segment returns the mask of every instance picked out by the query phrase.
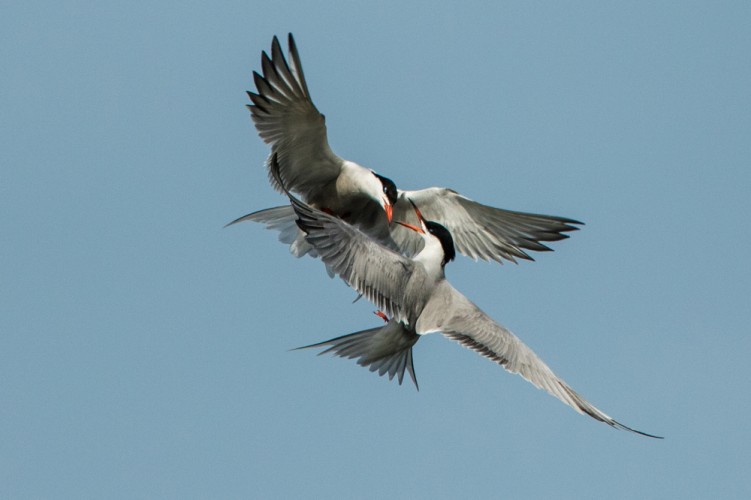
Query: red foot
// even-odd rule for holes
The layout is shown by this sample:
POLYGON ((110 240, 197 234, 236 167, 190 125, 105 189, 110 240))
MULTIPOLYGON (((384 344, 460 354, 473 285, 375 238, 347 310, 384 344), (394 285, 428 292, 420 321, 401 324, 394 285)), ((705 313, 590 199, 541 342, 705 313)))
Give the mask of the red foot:
POLYGON ((321 211, 330 215, 335 216, 335 213, 331 209, 324 207, 320 209, 322 210, 321 211))
POLYGON ((385 313, 381 312, 383 311, 377 310, 379 311, 374 311, 374 314, 378 316, 382 319, 387 323, 389 322, 389 320, 385 313))

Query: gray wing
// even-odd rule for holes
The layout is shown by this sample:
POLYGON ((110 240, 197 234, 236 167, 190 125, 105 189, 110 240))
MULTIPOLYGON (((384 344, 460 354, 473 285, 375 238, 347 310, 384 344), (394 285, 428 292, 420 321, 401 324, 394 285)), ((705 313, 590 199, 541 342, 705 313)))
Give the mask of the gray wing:
POLYGON ((376 371, 381 376, 387 373, 391 381, 396 375, 401 386, 406 369, 417 389, 419 389, 414 370, 412 348, 419 339, 419 335, 405 327, 403 323, 392 319, 384 326, 361 331, 339 337, 326 341, 298 348, 299 349, 326 347, 319 355, 331 352, 335 355, 343 358, 356 359, 359 366, 368 367, 372 373, 376 371))
MULTIPOLYGON (((280 173, 287 189, 299 193, 306 199, 322 185, 335 180, 341 171, 342 159, 335 155, 329 147, 324 117, 316 108, 310 98, 300 59, 293 37, 288 35, 290 65, 285 58, 277 38, 273 38, 270 58, 266 52, 262 53, 262 74, 253 73, 257 93, 247 92, 253 104, 248 106, 259 135, 272 149, 267 165, 270 169, 270 158, 276 153, 280 167, 280 173)), ((273 186, 281 192, 281 186, 269 175, 273 186)))
MULTIPOLYGON (((398 202, 394 208, 394 220, 416 219, 408 199, 413 200, 426 219, 435 221, 445 226, 451 234, 458 251, 474 259, 493 260, 502 263, 504 259, 514 262, 518 259, 535 260, 523 250, 542 251, 552 250, 542 243, 560 240, 569 237, 564 233, 579 229, 575 225, 583 223, 567 218, 512 211, 487 206, 476 202, 450 189, 436 187, 415 191, 400 191, 398 202)), ((403 229, 392 229, 392 237, 405 252, 412 255, 421 248, 421 240, 403 229)))
POLYGON ((304 234, 297 225, 297 217, 291 204, 257 211, 240 217, 229 223, 225 227, 241 222, 250 221, 261 223, 265 225, 267 229, 275 230, 279 231, 279 239, 282 243, 290 245, 290 253, 299 258, 307 254, 314 258, 318 257, 318 253, 307 241, 304 234))
MULTIPOLYGON (((543 389, 577 411, 616 428, 655 438, 658 437, 628 427, 615 420, 588 402, 555 374, 535 353, 510 331, 494 321, 465 297, 448 285, 438 293, 449 295, 450 311, 447 319, 439 320, 434 326, 434 330, 439 330, 448 337, 501 365, 509 372, 518 374, 537 387, 543 389)), ((430 319, 421 317, 420 321, 429 328, 430 319)), ((436 314, 436 319, 442 314, 436 314)))
POLYGON ((389 316, 397 320, 408 320, 404 294, 410 279, 415 271, 415 264, 410 260, 379 244, 353 226, 335 217, 308 206, 293 196, 289 195, 293 207, 298 217, 297 223, 307 235, 306 239, 314 247, 325 264, 351 287, 364 296, 389 316))

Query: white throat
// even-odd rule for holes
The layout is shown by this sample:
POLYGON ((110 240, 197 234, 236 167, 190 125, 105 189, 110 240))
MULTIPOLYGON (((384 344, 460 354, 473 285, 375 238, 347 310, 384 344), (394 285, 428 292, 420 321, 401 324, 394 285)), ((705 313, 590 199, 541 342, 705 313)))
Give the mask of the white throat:
POLYGON ((445 276, 444 270, 441 264, 444 258, 444 251, 439 239, 428 233, 422 236, 425 243, 424 247, 418 254, 414 256, 413 260, 423 265, 429 276, 439 279, 445 276))

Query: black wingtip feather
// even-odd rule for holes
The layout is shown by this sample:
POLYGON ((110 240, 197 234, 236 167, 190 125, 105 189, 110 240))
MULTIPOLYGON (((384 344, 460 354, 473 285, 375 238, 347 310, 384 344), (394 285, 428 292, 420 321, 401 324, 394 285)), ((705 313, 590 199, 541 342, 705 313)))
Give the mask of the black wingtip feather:
POLYGON ((309 97, 310 95, 304 74, 298 50, 292 33, 288 33, 288 44, 290 63, 295 73, 303 95, 309 97))
POLYGON ((271 104, 264 96, 248 91, 246 92, 252 103, 251 105, 247 105, 251 112, 255 113, 256 109, 264 113, 269 114, 269 112, 265 105, 271 104))

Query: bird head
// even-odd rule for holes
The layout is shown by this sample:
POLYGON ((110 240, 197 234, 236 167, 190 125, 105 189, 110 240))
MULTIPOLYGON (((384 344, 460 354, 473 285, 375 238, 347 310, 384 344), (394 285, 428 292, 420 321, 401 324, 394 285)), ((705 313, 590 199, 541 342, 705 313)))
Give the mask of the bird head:
POLYGON ((443 250, 443 259, 441 265, 443 266, 450 261, 454 260, 456 254, 453 239, 449 231, 442 225, 436 222, 425 220, 420 210, 410 198, 409 200, 414 209, 418 219, 420 227, 401 221, 395 221, 396 223, 414 231, 422 235, 427 238, 431 236, 436 238, 440 243, 443 250))
POLYGON ((373 172, 373 174, 378 182, 378 189, 379 193, 377 198, 386 213, 388 221, 391 222, 393 214, 393 206, 396 204, 398 196, 398 191, 394 182, 390 179, 373 172))

